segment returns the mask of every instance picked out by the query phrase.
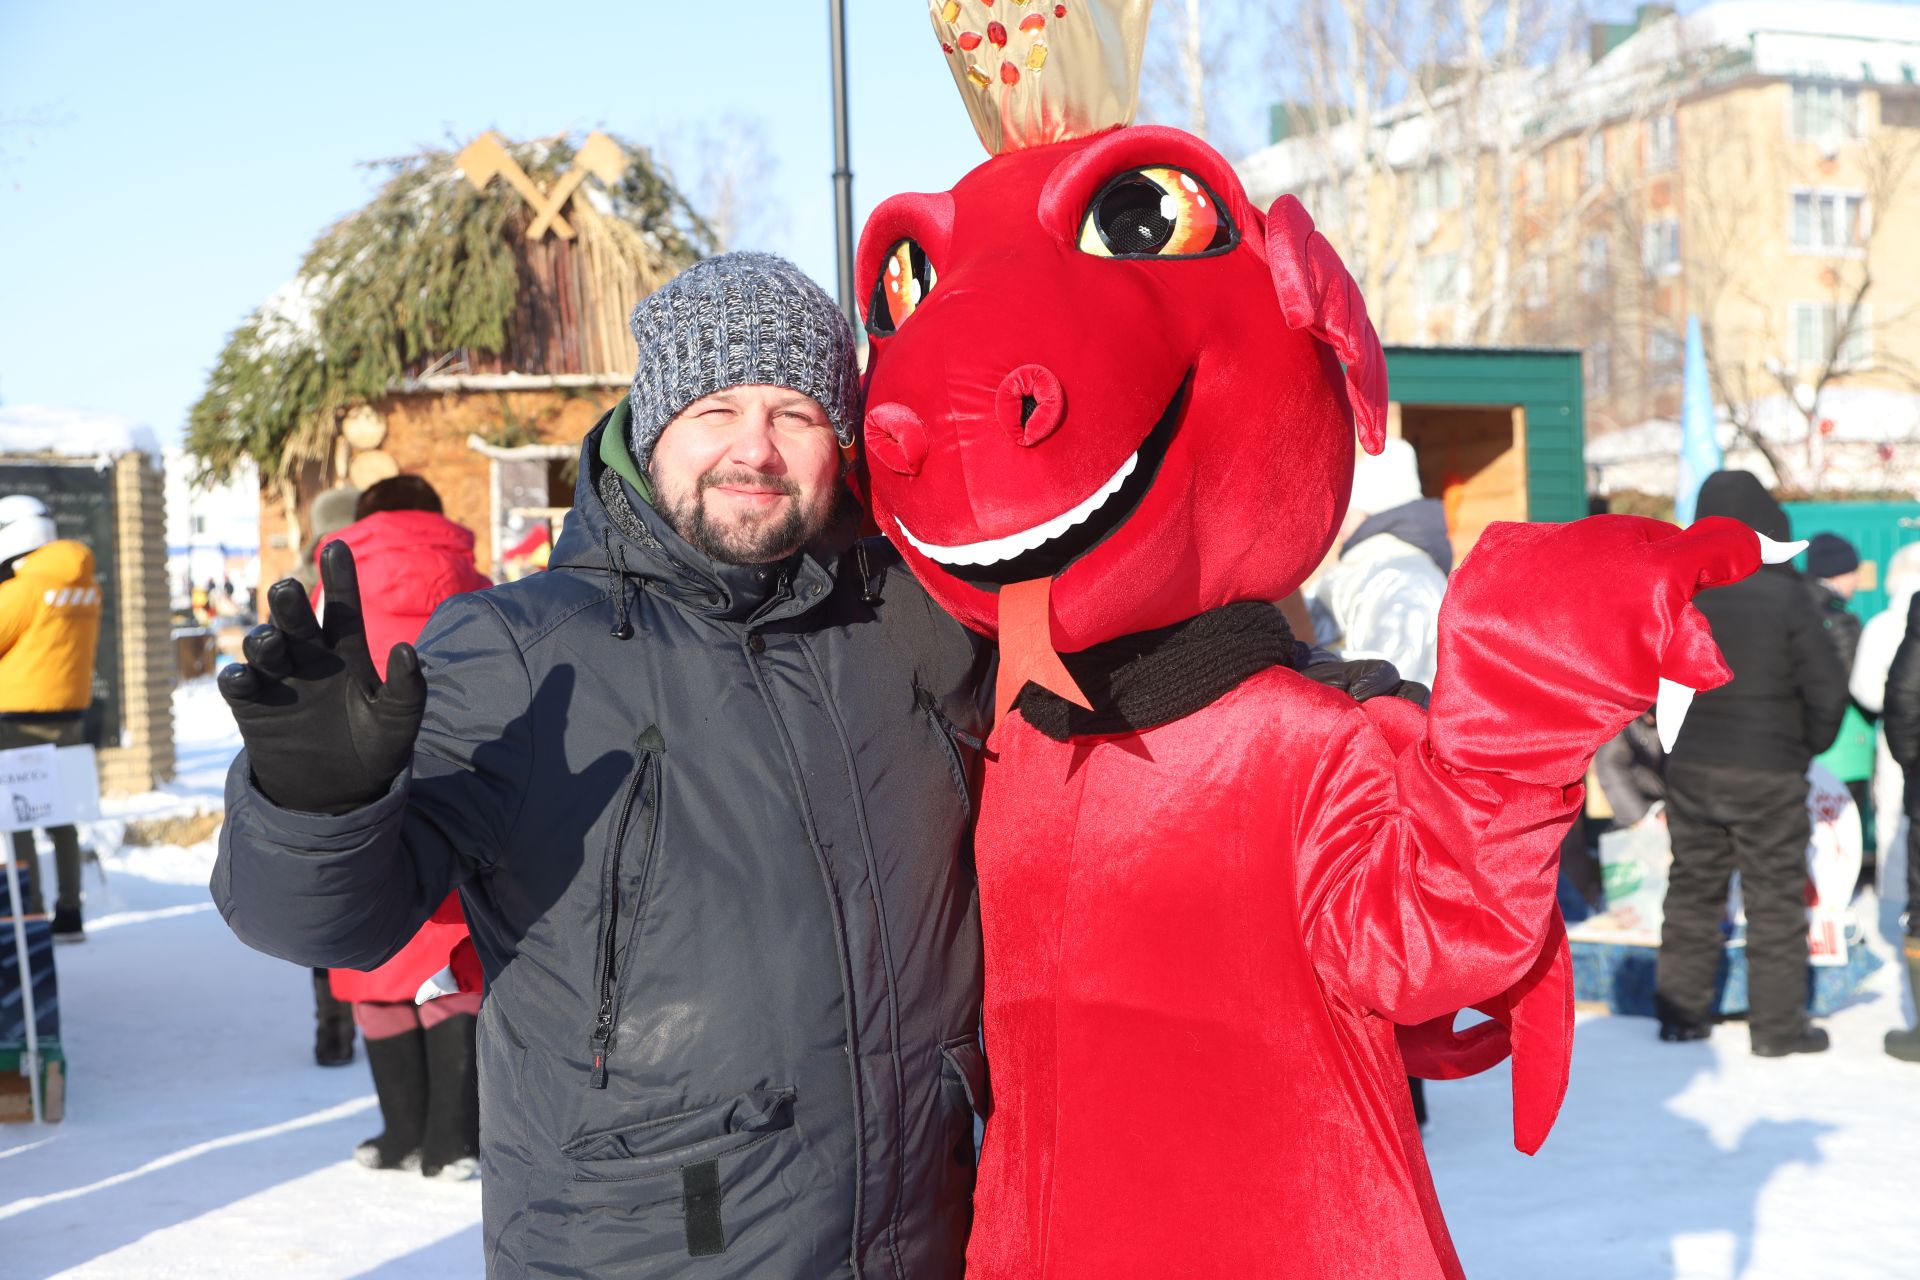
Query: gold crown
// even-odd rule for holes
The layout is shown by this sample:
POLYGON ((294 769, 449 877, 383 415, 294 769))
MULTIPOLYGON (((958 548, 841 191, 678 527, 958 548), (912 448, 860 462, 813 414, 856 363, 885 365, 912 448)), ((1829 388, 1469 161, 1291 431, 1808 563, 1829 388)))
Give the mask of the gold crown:
POLYGON ((1083 137, 1132 122, 1137 106, 1141 61, 1152 0, 931 0, 930 12, 944 52, 983 146, 993 155, 1083 137))

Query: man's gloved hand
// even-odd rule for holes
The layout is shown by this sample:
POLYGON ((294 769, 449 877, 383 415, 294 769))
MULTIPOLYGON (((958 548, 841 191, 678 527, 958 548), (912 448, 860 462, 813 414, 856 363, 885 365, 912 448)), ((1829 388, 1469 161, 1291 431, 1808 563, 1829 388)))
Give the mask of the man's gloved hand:
POLYGON ((1396 667, 1389 661, 1377 659, 1344 661, 1322 650, 1314 649, 1302 674, 1311 680, 1345 691, 1359 703, 1375 697, 1390 696, 1406 699, 1424 708, 1429 702, 1430 690, 1420 683, 1402 680, 1396 667))
POLYGON ((244 662, 224 670, 217 682, 239 725, 256 785, 275 805, 302 812, 340 815, 381 797, 410 762, 425 703, 426 687, 413 646, 403 643, 392 647, 384 683, 379 679, 368 651, 354 560, 348 545, 337 541, 324 548, 321 570, 326 605, 324 627, 316 620, 304 588, 292 579, 282 579, 267 592, 270 620, 253 629, 243 643, 244 662))

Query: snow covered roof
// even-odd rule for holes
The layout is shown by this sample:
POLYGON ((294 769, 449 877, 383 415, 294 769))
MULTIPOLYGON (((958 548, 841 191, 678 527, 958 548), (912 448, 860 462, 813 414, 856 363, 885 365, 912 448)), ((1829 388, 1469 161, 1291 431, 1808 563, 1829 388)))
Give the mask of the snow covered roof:
POLYGON ((137 451, 159 458, 163 450, 150 427, 134 419, 98 411, 47 406, 23 405, 0 407, 0 455, 37 454, 83 458, 110 457, 137 451))
MULTIPOLYGON (((1834 425, 1827 438, 1834 443, 1905 444, 1920 436, 1920 395, 1880 388, 1843 386, 1831 388, 1820 397, 1820 417, 1834 425)), ((1682 434, 1679 422, 1669 419, 1651 419, 1623 429, 1590 435, 1584 451, 1588 463, 1609 464, 1678 455, 1682 434)), ((1754 432, 1772 444, 1793 445, 1806 440, 1806 418, 1786 396, 1763 397, 1751 406, 1754 432)), ((1731 450, 1741 442, 1733 426, 1722 416, 1715 431, 1723 450, 1731 450)))
MULTIPOLYGON (((1718 50, 1739 69, 1762 75, 1894 84, 1913 83, 1920 74, 1920 5, 1870 0, 1720 0, 1683 16, 1653 21, 1594 61, 1581 51, 1545 66, 1516 68, 1504 94, 1492 80, 1485 91, 1490 103, 1512 102, 1507 123, 1516 136, 1547 137, 1590 126, 1630 110, 1647 95, 1671 93, 1675 71, 1718 50)), ((1351 121, 1335 124, 1324 138, 1301 133, 1255 152, 1236 166, 1251 194, 1261 201, 1282 191, 1302 189, 1349 165, 1364 143, 1351 121)), ((1373 128, 1384 133, 1365 142, 1382 148, 1388 166, 1399 168, 1420 163, 1446 141, 1412 99, 1375 107, 1373 128)), ((1460 88, 1455 84, 1433 94, 1432 103, 1444 116, 1460 88)), ((1474 136, 1491 139, 1496 119, 1473 121, 1474 136)))

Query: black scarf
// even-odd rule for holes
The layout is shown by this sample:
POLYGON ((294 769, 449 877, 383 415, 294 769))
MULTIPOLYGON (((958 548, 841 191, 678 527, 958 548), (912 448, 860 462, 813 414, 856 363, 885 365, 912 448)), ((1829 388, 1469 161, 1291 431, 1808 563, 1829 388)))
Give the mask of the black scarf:
POLYGON ((1013 707, 1045 736, 1063 742, 1074 736, 1133 733, 1168 723, 1200 710, 1258 672, 1277 665, 1300 671, 1308 665, 1309 647, 1296 641, 1277 606, 1254 601, 1227 605, 1171 626, 1126 636, 1081 652, 1059 655, 1095 710, 1087 711, 1032 683, 1024 685, 1013 707))

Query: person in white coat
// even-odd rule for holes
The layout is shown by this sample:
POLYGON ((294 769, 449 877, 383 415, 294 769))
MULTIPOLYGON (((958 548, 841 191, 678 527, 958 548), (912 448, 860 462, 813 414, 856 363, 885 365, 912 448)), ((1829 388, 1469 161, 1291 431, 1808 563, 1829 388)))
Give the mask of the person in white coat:
MULTIPOLYGON (((1889 559, 1884 582, 1889 597, 1886 609, 1864 623, 1850 677, 1849 691, 1855 703, 1877 719, 1883 711, 1888 672, 1895 653, 1905 635, 1910 603, 1920 587, 1920 542, 1900 547, 1889 559)), ((1877 734, 1872 796, 1875 815, 1876 873, 1881 894, 1900 890, 1905 883, 1896 853, 1905 847, 1903 773, 1888 751, 1884 730, 1877 734), (1889 857, 1896 862, 1889 877, 1889 857)))
POLYGON ((1321 574, 1313 598, 1339 635, 1332 643, 1347 660, 1384 659, 1394 664, 1405 680, 1431 685, 1437 668, 1437 621, 1453 558, 1441 502, 1423 497, 1415 452, 1405 440, 1389 439, 1382 454, 1357 459, 1348 516, 1341 531, 1339 559, 1321 574))

